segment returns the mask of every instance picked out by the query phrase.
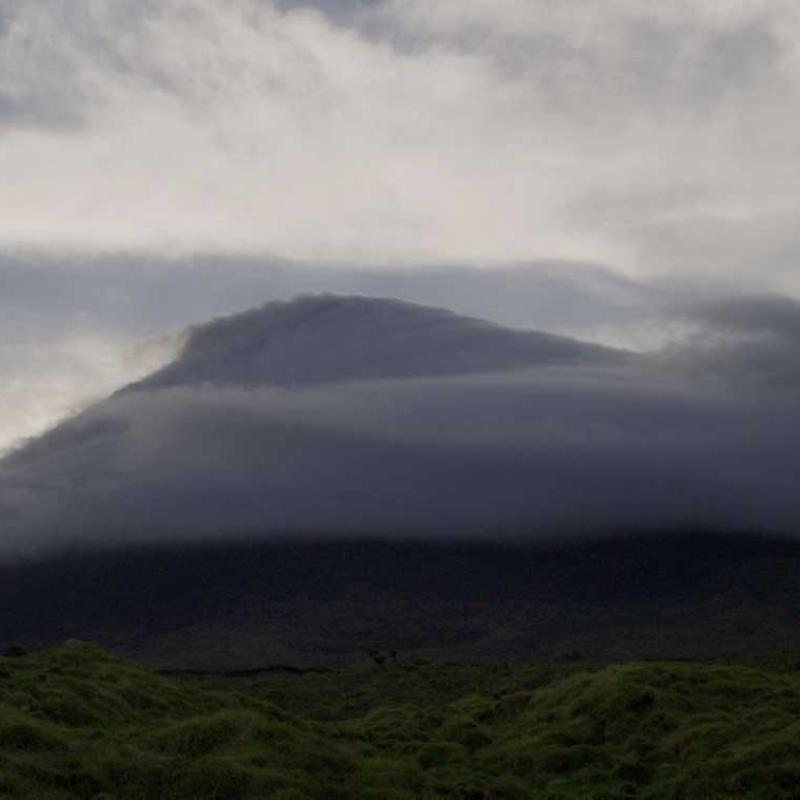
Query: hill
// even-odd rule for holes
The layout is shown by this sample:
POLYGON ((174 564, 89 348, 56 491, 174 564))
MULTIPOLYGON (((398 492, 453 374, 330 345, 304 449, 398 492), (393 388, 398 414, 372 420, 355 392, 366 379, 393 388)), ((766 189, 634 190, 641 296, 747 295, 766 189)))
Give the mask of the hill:
POLYGON ((501 800, 719 798, 770 800, 793 797, 800 780, 797 746, 800 681, 796 654, 760 664, 627 663, 599 667, 591 664, 494 666, 456 665, 418 661, 312 673, 272 671, 248 678, 167 679, 120 661, 88 645, 72 641, 45 653, 0 660, 0 797, 37 800, 114 797, 124 800, 248 800, 252 799, 387 800, 501 800))

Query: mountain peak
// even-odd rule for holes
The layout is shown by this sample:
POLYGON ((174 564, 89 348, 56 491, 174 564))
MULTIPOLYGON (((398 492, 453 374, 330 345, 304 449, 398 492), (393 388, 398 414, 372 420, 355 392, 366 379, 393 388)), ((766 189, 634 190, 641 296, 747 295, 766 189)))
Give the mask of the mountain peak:
POLYGON ((614 358, 616 351, 541 332, 514 330, 438 308, 432 308, 398 300, 347 295, 302 295, 291 301, 273 301, 250 311, 214 320, 190 330, 183 350, 176 360, 135 386, 152 388, 203 383, 286 386, 382 378, 403 378, 491 371, 537 365, 614 358))

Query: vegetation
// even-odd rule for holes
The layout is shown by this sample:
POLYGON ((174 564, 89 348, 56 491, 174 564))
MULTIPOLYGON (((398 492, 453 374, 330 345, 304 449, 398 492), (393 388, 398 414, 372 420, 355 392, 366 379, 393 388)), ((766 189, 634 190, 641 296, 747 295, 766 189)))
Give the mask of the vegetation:
POLYGON ((600 666, 577 662, 543 665, 474 665, 395 660, 340 670, 274 670, 246 676, 165 677, 125 663, 87 644, 72 641, 45 652, 0 659, 0 798, 55 800, 70 798, 173 799, 391 800, 447 798, 474 800, 666 798, 780 800, 800 797, 800 658, 785 653, 749 663, 628 663, 600 666))

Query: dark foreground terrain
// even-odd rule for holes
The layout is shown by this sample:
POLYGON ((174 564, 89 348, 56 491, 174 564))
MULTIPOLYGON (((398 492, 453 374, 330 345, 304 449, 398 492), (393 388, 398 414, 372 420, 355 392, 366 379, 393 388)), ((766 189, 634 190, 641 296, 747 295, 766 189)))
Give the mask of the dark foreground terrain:
POLYGON ((153 667, 180 669, 244 669, 276 664, 341 666, 362 663, 368 649, 397 650, 401 657, 486 662, 583 658, 598 661, 733 657, 800 646, 800 543, 759 537, 648 536, 558 547, 355 542, 180 545, 106 551, 0 566, 0 641, 18 641, 35 650, 72 638, 92 641, 116 654, 153 667))
POLYGON ((635 662, 599 665, 581 661, 567 664, 461 665, 415 659, 331 670, 269 670, 250 676, 165 677, 119 660, 92 646, 72 641, 45 652, 0 659, 0 797, 11 799, 232 800, 263 798, 290 800, 422 800, 440 798, 467 800, 610 800, 614 798, 787 800, 800 796, 800 655, 788 653, 737 663, 635 662))

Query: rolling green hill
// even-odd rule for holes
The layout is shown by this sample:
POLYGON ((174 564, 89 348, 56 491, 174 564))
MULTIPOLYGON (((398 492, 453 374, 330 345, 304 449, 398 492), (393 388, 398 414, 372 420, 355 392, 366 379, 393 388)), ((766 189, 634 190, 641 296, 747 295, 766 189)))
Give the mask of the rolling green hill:
POLYGON ((471 800, 656 798, 786 800, 800 795, 800 658, 786 653, 748 663, 634 662, 599 666, 586 663, 476 665, 390 659, 381 667, 371 664, 343 669, 275 669, 244 675, 164 676, 133 666, 88 645, 73 641, 41 653, 0 660, 0 798, 51 800, 78 798, 238 800, 265 798, 300 800, 455 798, 471 800))

